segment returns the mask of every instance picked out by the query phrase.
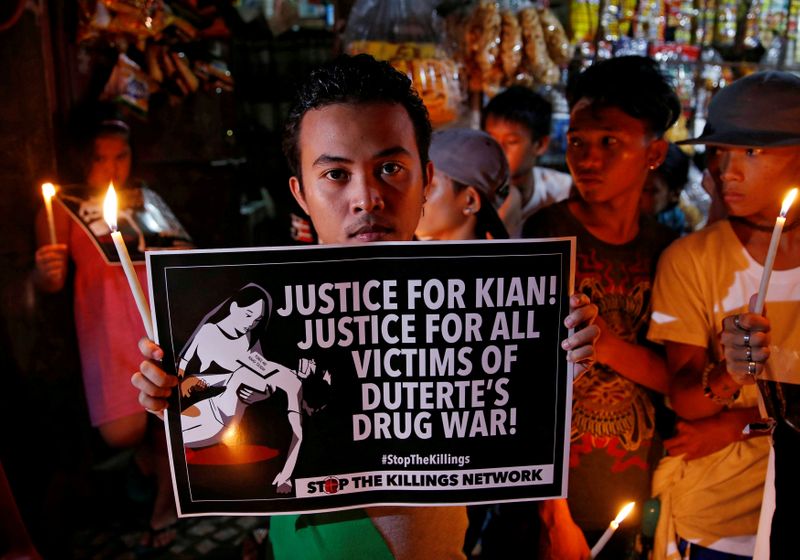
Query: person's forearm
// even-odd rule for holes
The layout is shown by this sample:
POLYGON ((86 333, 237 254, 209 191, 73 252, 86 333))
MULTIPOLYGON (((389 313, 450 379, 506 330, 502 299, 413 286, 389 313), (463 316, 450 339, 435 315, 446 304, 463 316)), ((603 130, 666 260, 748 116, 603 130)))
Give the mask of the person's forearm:
MULTIPOLYGON (((705 394, 702 379, 704 373, 688 366, 677 372, 671 384, 669 393, 671 406, 678 416, 690 420, 704 418, 717 414, 724 408, 723 404, 717 402, 705 394)), ((707 374, 707 383, 713 395, 722 399, 733 398, 741 388, 727 373, 724 362, 719 362, 707 374)))
POLYGON ((669 377, 665 358, 653 350, 638 344, 628 342, 611 333, 605 328, 596 344, 597 362, 608 365, 625 377, 638 384, 663 394, 669 393, 669 377))

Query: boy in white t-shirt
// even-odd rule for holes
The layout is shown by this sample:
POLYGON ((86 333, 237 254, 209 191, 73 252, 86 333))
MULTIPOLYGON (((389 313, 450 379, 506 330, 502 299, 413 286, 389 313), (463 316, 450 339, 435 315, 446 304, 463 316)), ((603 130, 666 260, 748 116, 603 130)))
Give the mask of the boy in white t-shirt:
POLYGON ((569 196, 573 182, 569 174, 536 165, 538 158, 546 152, 549 147, 552 109, 548 101, 530 89, 522 86, 513 86, 494 97, 485 108, 482 115, 482 128, 501 145, 508 161, 511 174, 511 189, 499 211, 511 238, 521 237, 522 224, 539 209, 564 200, 569 196))

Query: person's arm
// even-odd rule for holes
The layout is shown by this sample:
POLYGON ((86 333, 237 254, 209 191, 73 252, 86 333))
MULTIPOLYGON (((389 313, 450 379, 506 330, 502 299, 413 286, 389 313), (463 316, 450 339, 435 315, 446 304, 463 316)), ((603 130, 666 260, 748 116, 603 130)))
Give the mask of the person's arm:
POLYGON ((546 560, 586 560, 590 558, 590 549, 581 529, 576 525, 572 518, 568 507, 567 500, 563 499, 541 501, 539 505, 539 514, 542 524, 542 529, 540 533, 539 558, 546 560))
MULTIPOLYGON (((723 410, 724 406, 704 394, 704 388, 702 383, 703 371, 709 366, 706 348, 681 343, 666 341, 665 345, 669 370, 672 376, 669 393, 671 406, 678 416, 690 420, 711 417, 723 410)), ((724 361, 712 366, 707 375, 707 383, 713 394, 722 399, 731 399, 741 386, 729 376, 724 361)))
POLYGON ((291 491, 292 485, 291 479, 296 463, 302 441, 302 424, 301 415, 299 412, 288 410, 287 415, 292 431, 292 438, 288 448, 286 460, 282 469, 274 479, 272 483, 276 486, 277 493, 287 493, 291 491))
POLYGON ((715 452, 734 442, 764 435, 763 432, 752 432, 748 434, 743 433, 745 426, 760 419, 760 414, 757 407, 747 407, 724 410, 713 416, 692 421, 679 420, 676 425, 676 436, 664 441, 665 448, 669 455, 674 456, 683 455, 685 460, 697 459, 715 452))
POLYGON ((596 344, 596 353, 597 361, 608 365, 625 377, 638 384, 663 394, 669 392, 669 376, 665 358, 650 348, 624 340, 610 330, 601 316, 596 320, 601 332, 596 344))
POLYGON ((54 205, 54 220, 57 238, 61 243, 51 244, 45 208, 40 209, 36 218, 35 228, 37 247, 35 255, 35 266, 32 277, 33 282, 36 288, 45 293, 54 293, 63 289, 66 280, 67 272, 68 246, 62 241, 67 241, 68 229, 67 216, 54 205))

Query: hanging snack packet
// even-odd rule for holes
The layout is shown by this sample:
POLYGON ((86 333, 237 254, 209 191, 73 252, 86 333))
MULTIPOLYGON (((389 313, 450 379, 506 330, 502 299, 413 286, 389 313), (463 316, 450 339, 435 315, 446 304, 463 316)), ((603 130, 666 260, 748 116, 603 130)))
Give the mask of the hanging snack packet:
POLYGON ((120 53, 116 64, 104 88, 101 99, 119 102, 131 108, 140 115, 146 115, 148 111, 148 103, 150 92, 150 87, 148 77, 137 64, 124 54, 120 53))

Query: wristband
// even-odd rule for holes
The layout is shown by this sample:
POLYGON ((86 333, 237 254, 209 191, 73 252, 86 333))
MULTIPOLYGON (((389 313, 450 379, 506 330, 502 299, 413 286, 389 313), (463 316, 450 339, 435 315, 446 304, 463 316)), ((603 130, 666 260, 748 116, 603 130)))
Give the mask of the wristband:
POLYGON ((710 362, 703 371, 702 376, 703 395, 715 403, 723 406, 727 408, 731 407, 738 397, 740 393, 739 389, 736 390, 734 394, 726 398, 715 394, 710 386, 708 378, 711 371, 717 367, 722 362, 710 362))

